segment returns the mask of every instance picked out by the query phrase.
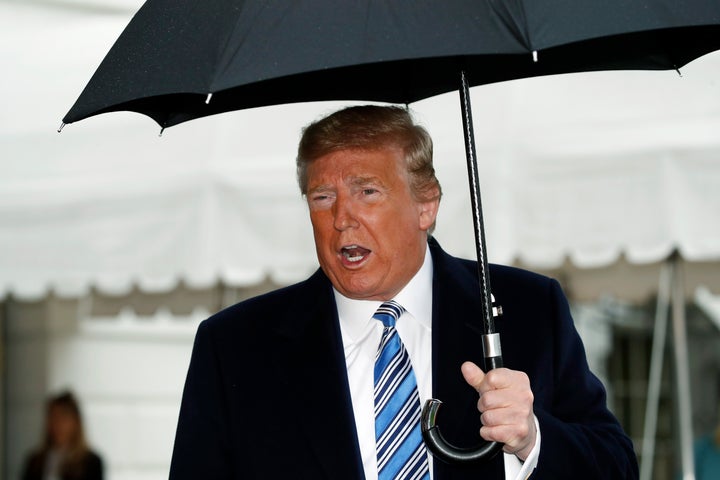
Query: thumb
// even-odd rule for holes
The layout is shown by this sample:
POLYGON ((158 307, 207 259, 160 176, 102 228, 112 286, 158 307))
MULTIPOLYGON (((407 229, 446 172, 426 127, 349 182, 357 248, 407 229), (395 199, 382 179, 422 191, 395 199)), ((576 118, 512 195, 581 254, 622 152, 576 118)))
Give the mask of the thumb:
POLYGON ((472 362, 467 361, 462 364, 461 369, 462 374, 466 382, 476 390, 478 391, 480 390, 480 386, 486 376, 482 369, 472 362))

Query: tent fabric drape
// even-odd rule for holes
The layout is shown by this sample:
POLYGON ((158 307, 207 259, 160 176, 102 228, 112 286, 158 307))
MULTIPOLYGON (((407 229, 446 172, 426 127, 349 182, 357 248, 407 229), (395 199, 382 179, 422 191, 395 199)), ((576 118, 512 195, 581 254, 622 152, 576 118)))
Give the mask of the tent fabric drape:
MULTIPOLYGON (((0 61, 9 66, 0 81, 8 94, 0 114, 3 173, 0 184, 0 298, 10 293, 22 298, 39 298, 51 290, 65 296, 78 296, 93 288, 110 293, 124 293, 135 285, 146 291, 168 290, 181 281, 199 287, 222 281, 233 286, 251 285, 269 277, 279 284, 301 279, 317 267, 307 212, 295 182, 294 151, 301 126, 345 102, 265 108, 225 114, 172 128, 159 139, 153 122, 136 114, 101 116, 55 133, 60 117, 130 17, 128 13, 0 2, 0 61)), ((689 265, 711 273, 697 281, 717 292, 720 284, 713 275, 720 265, 720 55, 716 52, 689 64, 679 77, 675 72, 608 72, 536 78, 479 87, 472 89, 476 137, 490 261, 549 271, 566 267, 591 272, 636 265, 651 268, 677 250, 689 265)), ((445 192, 435 235, 452 254, 474 256, 457 94, 446 94, 410 106, 435 139, 436 168, 445 192)), ((657 286, 657 274, 648 285, 657 286)))

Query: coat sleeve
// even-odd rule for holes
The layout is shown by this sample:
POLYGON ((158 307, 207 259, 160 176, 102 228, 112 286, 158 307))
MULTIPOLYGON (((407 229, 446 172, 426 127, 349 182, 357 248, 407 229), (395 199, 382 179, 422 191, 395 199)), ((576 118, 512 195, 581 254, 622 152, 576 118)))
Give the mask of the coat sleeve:
POLYGON ((195 480, 199 479, 216 480, 233 478, 230 445, 228 410, 223 392, 222 365, 213 346, 212 328, 207 320, 198 327, 182 399, 169 476, 169 480, 195 480))
POLYGON ((536 479, 634 479, 638 478, 638 466, 632 443, 623 431, 616 418, 606 407, 606 393, 602 384, 589 369, 582 342, 574 326, 567 301, 558 283, 552 279, 550 286, 550 293, 554 310, 552 332, 552 378, 548 379, 552 386, 545 394, 545 400, 534 408, 539 422, 542 440, 537 468, 531 478, 536 479))

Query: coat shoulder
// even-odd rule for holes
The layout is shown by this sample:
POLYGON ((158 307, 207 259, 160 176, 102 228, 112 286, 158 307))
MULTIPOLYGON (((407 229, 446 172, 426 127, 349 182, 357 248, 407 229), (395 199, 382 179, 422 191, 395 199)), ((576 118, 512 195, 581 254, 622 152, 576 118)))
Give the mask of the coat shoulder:
POLYGON ((556 284, 557 280, 539 273, 516 267, 494 264, 490 264, 490 274, 495 283, 505 284, 510 282, 514 285, 533 287, 544 287, 548 288, 552 284, 556 284))
MULTIPOLYGON (((526 288, 535 289, 544 287, 548 288, 553 284, 557 284, 556 280, 541 274, 520 268, 511 266, 496 264, 489 264, 490 279, 493 290, 497 287, 503 289, 510 285, 514 288, 526 288)), ((478 272, 478 262, 474 260, 470 260, 453 256, 444 251, 435 241, 431 241, 430 246, 434 257, 437 257, 436 268, 450 272, 461 277, 469 276, 477 278, 478 272)))
POLYGON ((274 290, 242 301, 221 310, 202 322, 203 328, 222 329, 242 327, 250 327, 255 324, 266 323, 265 320, 269 318, 276 324, 284 318, 300 314, 299 312, 308 311, 322 298, 332 295, 331 283, 319 269, 315 274, 301 282, 274 290))

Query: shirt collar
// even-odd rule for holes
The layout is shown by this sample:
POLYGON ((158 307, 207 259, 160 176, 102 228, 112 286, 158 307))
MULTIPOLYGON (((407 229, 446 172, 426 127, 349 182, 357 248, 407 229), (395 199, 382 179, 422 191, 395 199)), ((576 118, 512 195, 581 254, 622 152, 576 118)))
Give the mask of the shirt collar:
MULTIPOLYGON (((422 325, 429 329, 432 324, 432 287, 433 267, 431 255, 428 245, 425 252, 423 264, 420 269, 393 299, 403 306, 407 312, 422 325)), ((348 335, 350 342, 361 342, 372 330, 372 316, 382 302, 371 300, 357 300, 346 297, 333 288, 340 322, 343 330, 348 335)))

